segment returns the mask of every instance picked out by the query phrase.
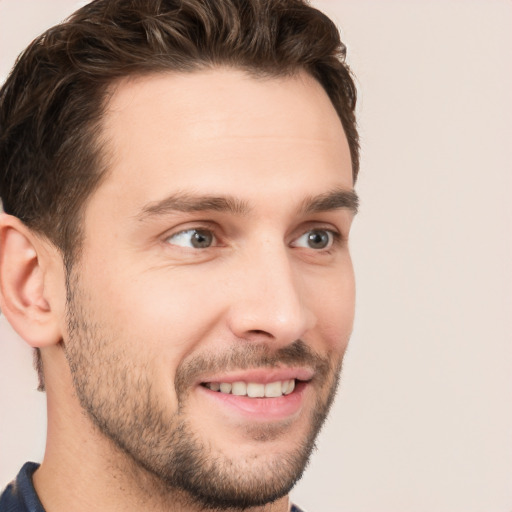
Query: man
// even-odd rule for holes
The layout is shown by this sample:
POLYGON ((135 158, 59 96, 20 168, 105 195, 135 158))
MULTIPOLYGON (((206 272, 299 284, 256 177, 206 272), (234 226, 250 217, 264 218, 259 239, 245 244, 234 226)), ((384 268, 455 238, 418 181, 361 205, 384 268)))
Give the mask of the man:
POLYGON ((300 0, 97 0, 81 8, 67 22, 49 30, 30 45, 5 83, 0 95, 0 192, 5 211, 0 220, 0 307, 14 328, 35 350, 41 389, 46 390, 48 407, 47 447, 42 465, 27 463, 0 498, 0 511, 116 510, 255 510, 278 512, 300 509, 288 503, 288 493, 303 471, 334 396, 353 321, 355 284, 347 240, 358 200, 353 188, 358 169, 358 139, 354 117, 355 91, 337 30, 329 19, 300 0))

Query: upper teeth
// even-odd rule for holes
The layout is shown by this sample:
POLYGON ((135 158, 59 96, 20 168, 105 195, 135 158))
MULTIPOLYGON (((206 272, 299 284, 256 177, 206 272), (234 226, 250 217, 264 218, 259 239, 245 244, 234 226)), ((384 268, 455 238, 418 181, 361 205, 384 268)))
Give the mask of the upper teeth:
POLYGON ((214 391, 219 391, 223 393, 231 394, 239 396, 260 397, 278 397, 289 394, 295 389, 295 379, 290 379, 290 380, 271 382, 266 384, 240 381, 231 383, 216 382, 206 383, 205 386, 214 391))

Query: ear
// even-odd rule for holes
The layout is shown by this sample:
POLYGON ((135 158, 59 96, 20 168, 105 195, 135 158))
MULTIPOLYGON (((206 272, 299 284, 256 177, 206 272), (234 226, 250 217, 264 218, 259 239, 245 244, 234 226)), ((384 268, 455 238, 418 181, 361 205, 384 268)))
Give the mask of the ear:
POLYGON ((45 286, 49 271, 45 264, 50 256, 44 242, 38 237, 17 218, 6 214, 0 214, 0 309, 14 329, 30 346, 42 348, 58 343, 61 339, 60 325, 56 313, 52 308, 52 300, 47 295, 45 286))

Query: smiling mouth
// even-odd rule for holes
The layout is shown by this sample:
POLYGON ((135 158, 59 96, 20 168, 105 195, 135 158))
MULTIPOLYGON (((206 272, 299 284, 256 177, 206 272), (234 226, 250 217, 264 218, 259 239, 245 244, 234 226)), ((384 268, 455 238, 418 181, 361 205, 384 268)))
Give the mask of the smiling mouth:
POLYGON ((237 396, 246 396, 252 398, 275 398, 291 394, 295 390, 296 379, 289 379, 287 380, 271 382, 265 384, 261 383, 240 381, 234 382, 212 382, 202 383, 203 386, 213 391, 225 394, 231 394, 237 396))

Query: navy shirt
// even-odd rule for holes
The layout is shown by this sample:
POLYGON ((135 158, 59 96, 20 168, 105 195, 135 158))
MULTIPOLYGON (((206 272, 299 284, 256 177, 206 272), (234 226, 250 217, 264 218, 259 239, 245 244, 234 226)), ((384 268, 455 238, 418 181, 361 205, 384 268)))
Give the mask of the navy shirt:
POLYGON ((40 465, 32 462, 27 462, 22 468, 15 480, 8 485, 0 497, 0 512, 45 512, 43 507, 35 491, 32 481, 32 475, 40 465))
MULTIPOLYGON (((0 497, 0 512, 45 512, 45 511, 37 495, 32 482, 32 475, 39 466, 39 464, 31 462, 27 462, 22 468, 14 481, 8 485, 0 497)), ((290 512, 303 512, 297 507, 292 504, 290 512)))

